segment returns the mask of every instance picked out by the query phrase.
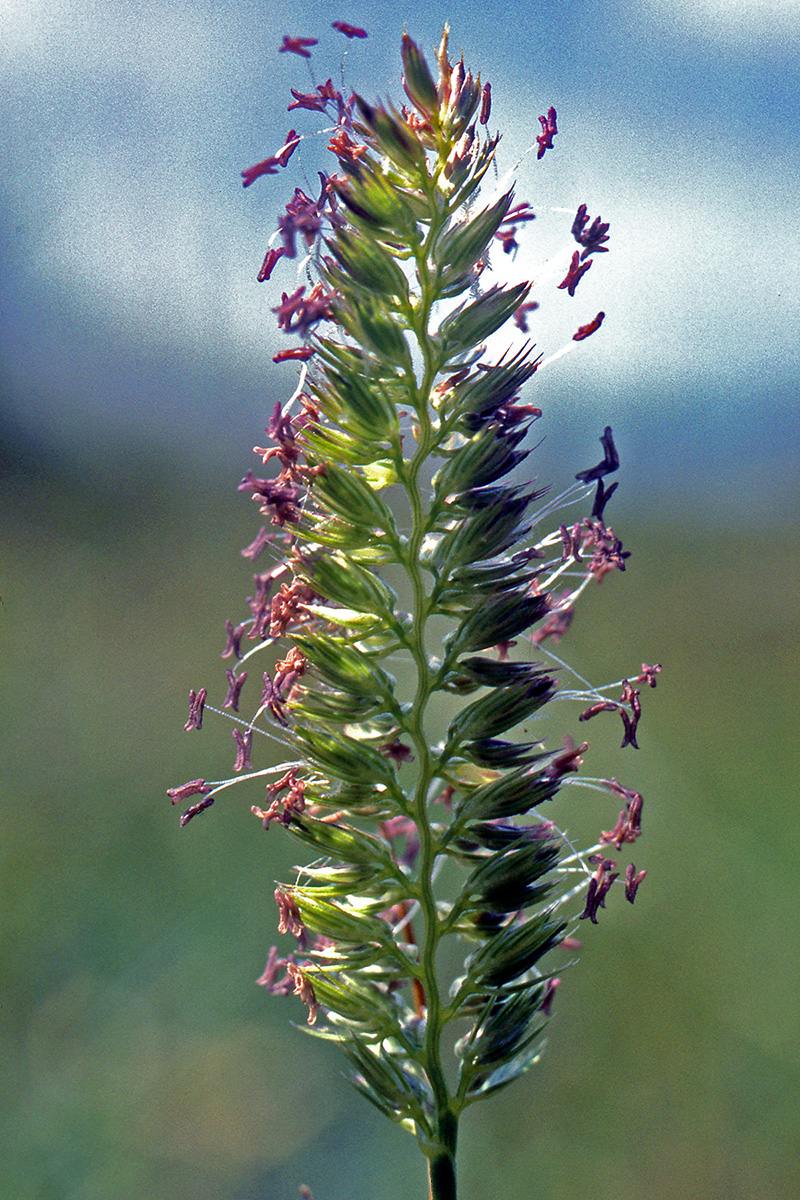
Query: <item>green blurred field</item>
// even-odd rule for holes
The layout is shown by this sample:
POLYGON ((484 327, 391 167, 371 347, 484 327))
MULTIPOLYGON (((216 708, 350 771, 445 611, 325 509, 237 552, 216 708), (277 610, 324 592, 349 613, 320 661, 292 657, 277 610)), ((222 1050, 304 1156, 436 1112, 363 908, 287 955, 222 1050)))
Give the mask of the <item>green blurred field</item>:
MULTIPOLYGON (((414 1140, 391 1127, 348 1087, 338 1053, 292 1028, 304 1011, 253 986, 274 936, 273 887, 295 853, 276 827, 266 835, 247 809, 262 796, 236 792, 181 831, 165 788, 230 769, 228 724, 208 717, 201 734, 183 734, 187 688, 208 682, 217 704, 223 697, 222 623, 240 615, 251 572, 237 551, 252 537, 255 519, 231 479, 172 478, 162 461, 124 457, 95 478, 51 467, 5 477, 0 632, 4 740, 1 785, 2 922, 0 1196, 23 1200, 294 1200, 305 1182, 318 1200, 420 1200, 427 1188, 414 1140)), ((579 728, 570 709, 560 725, 591 740, 590 774, 616 775, 645 793, 645 833, 633 857, 649 871, 633 910, 612 895, 599 927, 586 930, 580 965, 564 979, 544 1061, 524 1080, 465 1118, 461 1153, 463 1200, 795 1200, 800 1163, 796 1142, 800 1099, 799 808, 797 800, 798 534, 705 528, 696 514, 667 524, 622 508, 612 521, 634 554, 627 572, 594 589, 562 647, 568 660, 599 681, 659 660, 666 666, 656 691, 646 693, 640 752, 620 752, 617 720, 579 728)), ((595 794, 574 790, 559 812, 591 813, 595 794)))

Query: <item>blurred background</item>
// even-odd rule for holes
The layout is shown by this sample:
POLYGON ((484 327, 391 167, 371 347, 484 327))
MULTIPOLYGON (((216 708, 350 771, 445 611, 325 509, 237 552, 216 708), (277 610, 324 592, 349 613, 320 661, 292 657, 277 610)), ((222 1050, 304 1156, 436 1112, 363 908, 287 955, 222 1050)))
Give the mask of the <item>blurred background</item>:
MULTIPOLYGON (((497 273, 537 281, 531 335, 549 356, 602 307, 608 314, 601 332, 536 376, 527 397, 545 410, 532 469, 559 484, 597 460, 602 426, 612 424, 622 458, 621 485, 607 516, 632 553, 627 571, 591 591, 563 648, 569 662, 598 683, 637 671, 641 661, 665 664, 656 692, 646 691, 639 752, 618 750, 618 722, 592 723, 588 769, 643 791, 645 833, 634 859, 649 872, 634 909, 611 900, 560 991, 544 1061, 524 1079, 465 1117, 461 1150, 464 1199, 791 1200, 796 1196, 800 1058, 798 834, 798 351, 800 11, 792 0, 638 0, 429 5, 418 15, 382 0, 345 10, 320 0, 272 5, 243 0, 2 0, 3 201, 0 638, 3 747, 0 765, 0 1194, 22 1200, 294 1200, 304 1182, 319 1200, 411 1200, 425 1194, 422 1162, 412 1139, 388 1124, 348 1087, 339 1053, 294 1029, 303 1011, 254 987, 275 934, 274 880, 285 878, 295 853, 276 827, 265 835, 247 810, 262 797, 242 789, 181 831, 165 788, 231 770, 228 725, 207 717, 202 733, 183 734, 188 688, 207 684, 214 704, 223 698, 223 619, 242 619, 252 570, 239 554, 259 525, 237 488, 274 405, 294 389, 296 369, 270 361, 282 343, 269 308, 298 285, 289 262, 264 286, 254 278, 293 186, 315 194, 324 145, 313 113, 285 113, 290 93, 331 77, 367 94, 398 98, 402 21, 431 58, 448 17, 452 48, 494 88, 491 126, 504 130, 500 172, 518 165, 517 198, 537 210, 514 259, 494 256, 497 273), (611 222, 611 243, 571 299, 552 286, 579 203, 611 222), (277 150, 291 125, 307 136, 284 173, 242 192, 238 172, 277 150), (528 150, 551 103, 562 131, 541 163, 528 150), (285 33, 320 38, 310 63, 276 50, 285 33), (350 43, 329 27, 333 19, 364 26, 370 37, 350 43)), ((586 792, 563 792, 555 819, 603 825, 617 816, 586 792)), ((585 732, 565 709, 552 734, 585 732)))

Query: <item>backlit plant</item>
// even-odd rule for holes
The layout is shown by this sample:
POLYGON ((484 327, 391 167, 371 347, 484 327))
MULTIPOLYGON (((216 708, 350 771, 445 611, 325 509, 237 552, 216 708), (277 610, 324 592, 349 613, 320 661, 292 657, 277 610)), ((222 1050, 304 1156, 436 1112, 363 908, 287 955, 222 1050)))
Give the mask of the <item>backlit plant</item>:
MULTIPOLYGON (((445 30, 434 77, 416 44, 403 36, 403 108, 343 95, 329 80, 308 93, 293 90, 291 107, 326 115, 336 173, 322 173, 317 197, 295 189, 258 277, 267 281, 280 260, 302 255, 299 285, 274 308, 280 328, 296 338, 274 361, 298 360, 301 378, 290 400, 273 408, 267 448, 255 448, 267 470, 242 481, 267 520, 245 555, 266 558, 242 623, 227 622, 228 691, 222 706, 234 715, 235 777, 170 789, 173 803, 193 798, 181 819, 184 825, 235 782, 261 783, 255 814, 266 830, 277 825, 306 848, 309 861, 276 888, 278 931, 293 940, 291 949, 272 949, 260 983, 272 994, 294 994, 306 1005, 309 1030, 341 1044, 356 1087, 386 1115, 415 1134, 429 1164, 430 1200, 456 1197, 456 1138, 461 1111, 520 1076, 535 1060, 579 920, 594 921, 620 871, 608 854, 639 838, 642 796, 618 782, 578 776, 588 745, 534 730, 553 698, 578 700, 581 721, 610 710, 622 717, 623 745, 636 746, 641 685, 656 686, 657 665, 599 691, 573 677, 553 652, 585 587, 624 567, 627 555, 604 518, 618 461, 610 428, 602 433, 602 459, 556 497, 534 488, 524 476, 528 434, 540 411, 519 395, 542 361, 529 342, 485 362, 487 340, 511 320, 524 332, 535 308, 528 283, 482 285, 490 258, 516 249, 516 234, 534 214, 509 191, 482 205, 479 188, 492 168, 499 138, 488 133, 491 89, 450 58, 445 30), (593 846, 579 851, 557 825, 566 783, 605 790, 623 810, 593 846), (261 688, 253 717, 239 716, 242 689, 258 659, 261 688), (280 765, 252 764, 257 748, 274 760, 270 742, 284 748, 280 765)), ((580 205, 571 228, 576 247, 562 287, 571 295, 608 240, 608 226, 580 205)), ((243 173, 244 185, 284 169, 302 138, 292 129, 276 154, 243 173)), ((550 107, 536 139, 538 158, 553 148, 557 113, 550 107)), ((206 690, 191 693, 188 729, 201 727, 206 690)), ((314 38, 286 38, 281 49, 308 57, 314 38)), ((643 874, 627 865, 623 892, 632 903, 643 874)), ((601 325, 602 312, 576 329, 581 342, 601 325)), ((338 21, 336 28, 349 38, 367 35, 338 21)))

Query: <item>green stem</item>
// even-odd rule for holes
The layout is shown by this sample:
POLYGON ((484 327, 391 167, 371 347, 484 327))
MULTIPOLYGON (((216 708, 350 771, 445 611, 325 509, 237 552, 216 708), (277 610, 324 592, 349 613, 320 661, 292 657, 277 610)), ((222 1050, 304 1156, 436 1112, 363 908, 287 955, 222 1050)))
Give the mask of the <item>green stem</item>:
POLYGON ((420 447, 406 481, 413 520, 406 567, 413 592, 413 629, 410 645, 417 669, 417 681, 409 729, 417 753, 418 775, 414 805, 414 816, 420 841, 419 862, 419 901, 423 927, 420 948, 420 964, 426 1004, 425 1021, 425 1067, 434 1097, 435 1109, 433 1124, 437 1147, 429 1160, 430 1200, 456 1200, 455 1154, 458 1122, 453 1113, 441 1055, 442 1001, 436 965, 436 958, 442 927, 433 886, 433 871, 440 848, 431 826, 428 810, 429 791, 435 774, 425 723, 425 716, 432 689, 425 639, 429 602, 419 561, 419 550, 428 522, 418 485, 418 467, 428 456, 432 433, 427 411, 418 411, 420 422, 420 447))
POLYGON ((420 841, 419 862, 419 902, 423 926, 420 948, 420 966, 425 998, 425 1068, 434 1097, 435 1109, 432 1122, 435 1146, 429 1157, 429 1200, 456 1200, 456 1149, 458 1122, 454 1112, 442 1061, 442 1000, 436 966, 436 956, 442 928, 433 887, 433 873, 440 846, 432 830, 428 810, 428 799, 435 772, 425 725, 425 714, 433 687, 426 647, 426 627, 430 606, 419 558, 422 542, 429 529, 430 516, 424 505, 419 486, 420 473, 442 433, 431 424, 430 393, 440 365, 439 350, 429 333, 429 323, 437 289, 429 267, 428 253, 446 217, 439 204, 434 182, 421 180, 431 204, 431 223, 426 240, 413 247, 422 299, 413 326, 423 359, 422 379, 413 387, 418 429, 418 445, 410 463, 402 473, 412 513, 412 529, 405 555, 405 565, 413 593, 413 628, 409 646, 416 665, 417 681, 409 728, 417 756, 418 776, 413 811, 420 841))
POLYGON ((442 1151, 429 1159, 429 1200, 456 1200, 457 1195, 455 1158, 457 1134, 457 1120, 449 1111, 440 1125, 440 1134, 442 1151))
POLYGON ((425 532, 425 515, 416 484, 416 473, 410 471, 409 496, 413 514, 413 529, 409 544, 406 566, 414 594, 414 620, 410 646, 417 669, 417 683, 409 728, 417 756, 418 776, 413 811, 420 841, 419 862, 419 899, 423 928, 420 949, 420 963, 426 1003, 425 1067, 434 1097, 436 1109, 434 1124, 442 1149, 432 1162, 441 1163, 437 1168, 437 1178, 445 1179, 448 1173, 445 1162, 450 1161, 449 1173, 453 1181, 450 1190, 441 1191, 442 1183, 431 1193, 435 1198, 455 1196, 454 1180, 455 1127, 451 1116, 450 1097, 441 1060, 441 999, 436 968, 436 956, 441 930, 433 884, 433 871, 439 848, 431 827, 428 812, 428 795, 434 772, 424 720, 431 689, 431 684, 425 644, 425 631, 428 604, 419 559, 419 545, 425 532))
POLYGON ((455 1161, 453 1155, 445 1152, 430 1161, 429 1166, 429 1200, 456 1200, 457 1193, 456 1186, 455 1161))

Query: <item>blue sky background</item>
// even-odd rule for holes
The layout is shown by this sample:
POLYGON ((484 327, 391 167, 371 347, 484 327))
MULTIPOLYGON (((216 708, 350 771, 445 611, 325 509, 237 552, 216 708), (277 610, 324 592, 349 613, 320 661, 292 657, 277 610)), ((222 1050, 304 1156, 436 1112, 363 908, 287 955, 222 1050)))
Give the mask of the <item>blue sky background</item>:
POLYGON ((427 4, 418 11, 379 1, 368 5, 141 0, 3 0, 0 102, 7 156, 2 181, 4 407, 14 436, 113 465, 122 447, 163 441, 184 459, 239 470, 274 401, 293 387, 294 368, 270 363, 280 337, 269 310, 280 289, 296 286, 290 270, 259 287, 254 277, 291 188, 314 185, 324 141, 310 136, 283 174, 242 191, 238 172, 279 148, 290 125, 313 135, 315 114, 285 112, 291 86, 309 90, 305 61, 276 51, 283 33, 319 36, 312 60, 317 82, 338 75, 345 46, 347 84, 369 95, 399 95, 399 43, 404 21, 431 58, 446 18, 452 22, 451 46, 493 85, 492 125, 504 130, 500 171, 513 167, 538 132, 537 114, 556 104, 560 129, 554 153, 521 161, 517 196, 531 201, 539 215, 515 260, 495 256, 514 279, 534 276, 542 309, 533 336, 548 355, 600 307, 609 314, 602 332, 536 380, 536 400, 545 410, 549 444, 583 457, 607 420, 616 426, 633 484, 661 503, 694 504, 701 494, 709 513, 742 519, 793 493, 796 471, 800 230, 796 195, 800 172, 800 7, 792 0, 594 0, 564 3, 427 4), (581 201, 611 222, 611 248, 568 301, 540 271, 549 254, 566 251, 570 215, 581 201), (337 18, 367 27, 369 40, 348 43, 329 26, 337 18))

